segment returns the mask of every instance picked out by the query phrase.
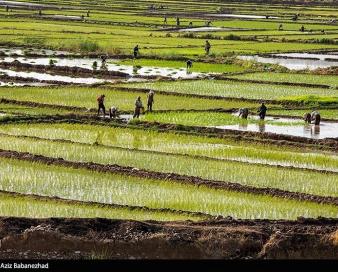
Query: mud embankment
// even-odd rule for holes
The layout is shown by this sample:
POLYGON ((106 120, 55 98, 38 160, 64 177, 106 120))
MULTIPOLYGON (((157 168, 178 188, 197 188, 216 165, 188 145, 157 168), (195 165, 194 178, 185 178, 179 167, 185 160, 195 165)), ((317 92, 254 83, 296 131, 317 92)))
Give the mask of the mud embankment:
POLYGON ((229 190, 247 193, 266 195, 303 201, 309 201, 317 203, 323 203, 327 204, 338 205, 338 197, 320 196, 303 193, 286 191, 274 188, 260 188, 251 186, 243 185, 237 183, 205 179, 203 179, 198 177, 183 175, 172 173, 165 173, 145 170, 127 166, 113 165, 106 165, 90 162, 76 162, 64 160, 63 158, 54 158, 31 154, 26 152, 20 152, 4 150, 0 150, 0 157, 2 158, 19 159, 20 160, 58 166, 69 167, 76 169, 84 169, 98 172, 109 173, 113 173, 157 180, 161 181, 165 180, 185 184, 197 186, 206 186, 214 189, 225 190, 229 190))
POLYGON ((236 220, 231 218, 198 222, 171 222, 116 220, 111 220, 98 218, 92 219, 66 219, 62 218, 38 219, 4 217, 0 219, 0 258, 17 259, 20 254, 23 258, 66 259, 72 258, 137 259, 338 259, 338 219, 299 219, 295 221, 245 220, 236 220))

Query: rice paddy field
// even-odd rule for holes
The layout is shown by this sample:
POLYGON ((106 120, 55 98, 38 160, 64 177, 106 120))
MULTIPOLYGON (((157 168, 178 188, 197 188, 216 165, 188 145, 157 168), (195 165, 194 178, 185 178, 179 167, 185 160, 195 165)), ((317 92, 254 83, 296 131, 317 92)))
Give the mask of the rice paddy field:
POLYGON ((0 217, 31 218, 97 218, 154 222, 199 222, 229 218, 240 220, 289 220, 327 218, 338 219, 338 27, 335 1, 311 1, 305 9, 300 1, 289 3, 263 3, 259 1, 156 1, 81 1, 28 0, 16 2, 0 1, 0 217), (304 114, 314 112, 320 113, 320 124, 303 121, 304 114), (267 108, 265 120, 259 118, 259 108, 263 102, 267 108), (98 109, 98 98, 104 94, 105 114, 98 109), (242 118, 238 113, 247 108, 248 118, 242 118), (210 53, 205 51, 206 39, 211 44, 210 53), (114 106, 118 116, 110 116, 109 111, 114 106), (152 103, 147 99, 152 91, 155 95, 152 103), (266 58, 274 61, 264 62, 258 58, 266 58), (134 57, 134 48, 137 44, 139 49, 134 57))

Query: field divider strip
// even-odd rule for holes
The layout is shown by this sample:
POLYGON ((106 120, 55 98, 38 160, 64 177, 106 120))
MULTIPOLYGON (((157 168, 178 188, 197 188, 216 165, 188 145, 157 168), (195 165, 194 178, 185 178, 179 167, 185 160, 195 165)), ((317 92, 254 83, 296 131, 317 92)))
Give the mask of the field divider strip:
MULTIPOLYGON (((12 191, 0 190, 0 194, 17 197, 26 197, 38 200, 47 201, 55 201, 68 204, 75 205, 96 205, 105 208, 123 208, 131 210, 136 210, 148 212, 165 212, 177 214, 185 214, 194 216, 198 216, 205 217, 209 219, 213 219, 216 217, 211 215, 200 212, 195 212, 179 210, 176 210, 168 208, 151 208, 143 206, 133 206, 129 205, 111 204, 92 201, 85 201, 62 198, 56 196, 52 196, 33 194, 29 194, 17 192, 12 191)), ((217 216, 221 218, 223 216, 217 216)))
POLYGON ((186 158, 198 159, 211 161, 228 162, 232 162, 240 164, 244 163, 248 165, 261 166, 267 166, 276 168, 281 169, 285 169, 299 171, 307 171, 316 173, 329 174, 338 174, 338 170, 334 171, 329 170, 312 168, 291 166, 292 165, 286 165, 267 163, 253 162, 244 160, 224 158, 216 158, 207 156, 197 155, 192 155, 184 153, 166 152, 156 150, 152 150, 131 148, 119 146, 112 146, 101 144, 94 144, 74 141, 70 140, 62 139, 51 139, 42 137, 23 135, 14 135, 0 132, 0 137, 2 136, 16 138, 20 139, 24 138, 48 142, 64 143, 90 147, 96 146, 105 148, 110 149, 120 150, 132 152, 139 152, 151 154, 165 155, 181 157, 186 158))
POLYGON ((61 158, 53 158, 40 155, 36 155, 26 152, 20 152, 4 150, 0 149, 0 157, 2 158, 15 159, 24 161, 35 162, 47 165, 52 165, 77 169, 84 169, 97 172, 106 173, 113 173, 117 174, 157 180, 162 181, 169 181, 187 185, 200 186, 205 186, 213 189, 222 190, 235 191, 245 193, 262 195, 266 195, 300 201, 307 201, 322 204, 328 204, 338 206, 338 197, 320 196, 297 192, 286 191, 274 188, 261 188, 229 182, 204 179, 190 176, 171 173, 165 173, 134 168, 134 167, 115 165, 107 165, 90 162, 91 163, 83 162, 76 162, 65 160, 61 158))

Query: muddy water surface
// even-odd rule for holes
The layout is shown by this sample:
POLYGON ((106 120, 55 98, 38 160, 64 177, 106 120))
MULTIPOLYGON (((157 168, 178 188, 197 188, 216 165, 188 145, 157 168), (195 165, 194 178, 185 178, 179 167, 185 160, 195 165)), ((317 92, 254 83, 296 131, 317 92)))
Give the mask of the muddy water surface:
MULTIPOLYGON (((265 132, 291 136, 304 137, 313 139, 336 138, 338 139, 338 122, 323 122, 319 125, 309 124, 299 124, 300 119, 279 118, 273 117, 267 117, 265 121, 272 121, 277 124, 268 124, 264 121, 254 124, 250 124, 245 122, 235 125, 215 126, 216 128, 237 130, 244 131, 261 132, 261 133, 265 132), (290 123, 290 125, 278 125, 279 121, 281 123, 290 123)), ((256 119, 258 117, 253 117, 256 119)))
MULTIPOLYGON (((189 72, 184 68, 177 69, 173 68, 159 67, 154 67, 144 66, 146 67, 127 65, 121 65, 115 60, 109 60, 104 67, 106 69, 109 71, 117 71, 126 73, 132 76, 160 76, 174 78, 193 78, 204 77, 205 75, 201 73, 189 72)), ((98 65, 98 69, 102 69, 101 68, 102 63, 100 59, 96 58, 52 58, 56 62, 53 64, 57 66, 68 67, 79 67, 87 69, 93 69, 93 63, 96 61, 98 65)), ((15 57, 4 57, 0 59, 0 62, 10 63, 16 60, 21 63, 35 65, 41 65, 48 66, 51 58, 35 58, 15 57)))
POLYGON ((285 54, 273 55, 281 58, 271 57, 266 57, 255 55, 257 56, 239 56, 240 59, 245 60, 254 61, 264 63, 273 64, 277 64, 285 67, 291 70, 302 70, 306 69, 313 70, 320 68, 327 68, 335 66, 338 66, 338 60, 337 56, 333 55, 306 54, 308 56, 308 60, 305 56, 305 54, 300 54, 295 53, 293 54, 285 54), (330 55, 337 59, 337 61, 330 61, 324 59, 331 58, 330 55), (295 56, 300 58, 287 58, 287 56, 291 57, 295 56))

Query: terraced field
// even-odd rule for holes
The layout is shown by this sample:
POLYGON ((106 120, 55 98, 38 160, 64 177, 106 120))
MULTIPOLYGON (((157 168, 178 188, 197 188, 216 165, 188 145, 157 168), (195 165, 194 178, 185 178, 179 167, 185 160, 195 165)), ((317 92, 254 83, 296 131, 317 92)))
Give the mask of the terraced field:
POLYGON ((333 242, 337 238, 338 210, 338 28, 334 1, 309 0, 303 9, 304 2, 264 4, 256 1, 157 1, 81 1, 27 0, 16 3, 1 1, 0 9, 0 211, 1 238, 0 258, 19 256, 54 258, 54 251, 64 258, 106 258, 110 259, 178 257, 235 259, 240 258, 287 258, 336 257, 337 249, 333 242), (307 123, 303 120, 304 114, 318 112, 321 117, 307 123), (266 116, 258 117, 262 102, 267 106, 266 116), (205 52, 206 39, 211 44, 210 52, 205 52), (298 69, 275 60, 302 66, 298 69), (266 63, 258 58, 267 58, 275 61, 266 63), (238 115, 246 109, 248 118, 238 115), (105 106, 106 113, 100 112, 101 104, 105 106), (153 104, 149 98, 152 90, 154 94, 153 104), (116 117, 108 112, 116 108, 116 117), (101 251, 93 257, 93 250, 101 251), (133 51, 137 44, 140 51, 133 51))

